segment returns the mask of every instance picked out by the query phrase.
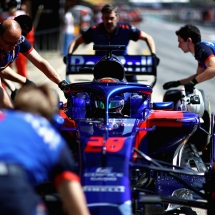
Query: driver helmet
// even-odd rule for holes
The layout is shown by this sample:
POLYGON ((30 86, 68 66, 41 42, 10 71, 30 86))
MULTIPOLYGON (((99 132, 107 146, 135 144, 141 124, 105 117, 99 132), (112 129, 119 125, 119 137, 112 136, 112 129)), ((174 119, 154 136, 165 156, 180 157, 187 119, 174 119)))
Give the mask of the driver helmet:
MULTIPOLYGON (((110 98, 108 106, 109 112, 121 113, 122 110, 124 106, 124 95, 118 95, 112 98, 110 98)), ((104 98, 99 97, 99 98, 96 99, 96 108, 101 109, 105 109, 104 98)))
MULTIPOLYGON (((122 94, 123 95, 118 95, 112 98, 110 98, 108 106, 109 112, 114 112, 121 113, 122 110, 124 106, 124 95, 122 94)), ((119 82, 119 80, 114 78, 106 77, 104 78, 100 78, 102 79, 97 80, 97 82, 102 83, 106 83, 110 82, 114 83, 119 82)), ((101 109, 105 109, 104 100, 104 98, 98 97, 96 100, 96 108, 101 109)))

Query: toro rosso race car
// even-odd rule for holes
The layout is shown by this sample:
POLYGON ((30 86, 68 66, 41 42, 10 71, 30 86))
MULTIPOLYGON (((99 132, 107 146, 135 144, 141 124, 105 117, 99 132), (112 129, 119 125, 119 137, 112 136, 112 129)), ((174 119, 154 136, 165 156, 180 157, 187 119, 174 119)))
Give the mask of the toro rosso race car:
POLYGON ((126 48, 123 46, 94 46, 94 50, 107 50, 107 55, 103 57, 86 55, 67 55, 67 75, 76 74, 93 74, 93 80, 89 82, 71 83, 64 92, 67 99, 66 104, 60 103, 59 115, 65 120, 60 131, 67 141, 76 160, 82 184, 87 200, 88 206, 92 215, 108 214, 120 215, 143 214, 162 214, 166 211, 173 210, 182 206, 197 207, 207 209, 213 206, 212 199, 214 187, 210 186, 213 179, 213 163, 215 158, 213 148, 214 143, 213 126, 213 119, 210 123, 210 132, 201 127, 201 117, 197 113, 186 110, 175 110, 174 101, 154 102, 150 101, 153 87, 156 81, 156 67, 153 60, 153 56, 114 56, 111 51, 126 48), (205 162, 191 137, 200 129, 205 133, 210 145, 209 163, 205 162), (151 75, 155 77, 152 85, 126 82, 126 75, 151 75), (196 200, 206 200, 201 202, 196 200))

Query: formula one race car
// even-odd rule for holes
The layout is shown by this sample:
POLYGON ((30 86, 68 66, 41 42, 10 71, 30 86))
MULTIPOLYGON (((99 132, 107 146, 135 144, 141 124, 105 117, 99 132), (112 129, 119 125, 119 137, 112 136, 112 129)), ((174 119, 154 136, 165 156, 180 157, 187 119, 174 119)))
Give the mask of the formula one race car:
MULTIPOLYGON (((67 141, 76 160, 84 191, 86 195, 88 206, 92 215, 107 214, 121 215, 142 214, 162 214, 166 211, 173 210, 184 205, 202 208, 208 208, 209 197, 211 193, 205 183, 211 180, 212 175, 207 176, 215 158, 213 150, 211 156, 211 162, 209 166, 204 163, 195 146, 195 142, 189 143, 189 139, 201 126, 201 119, 198 114, 184 110, 174 110, 174 101, 151 103, 150 98, 155 80, 151 85, 126 82, 126 75, 138 74, 143 75, 152 75, 156 77, 156 68, 153 62, 153 56, 130 56, 118 57, 112 54, 112 50, 126 48, 122 46, 94 46, 96 50, 107 50, 107 55, 98 60, 98 56, 82 57, 82 66, 74 60, 81 56, 69 55, 67 59, 67 74, 93 74, 93 80, 89 82, 75 83, 69 84, 64 93, 67 99, 65 104, 61 103, 59 113, 64 120, 64 124, 61 128, 61 133, 67 141), (197 202, 203 198, 206 202, 197 202), (88 58, 88 64, 83 62, 88 58), (198 190, 204 190, 204 193, 198 190)), ((212 145, 214 135, 210 133, 212 145)), ((213 132, 213 121, 211 128, 213 132)))

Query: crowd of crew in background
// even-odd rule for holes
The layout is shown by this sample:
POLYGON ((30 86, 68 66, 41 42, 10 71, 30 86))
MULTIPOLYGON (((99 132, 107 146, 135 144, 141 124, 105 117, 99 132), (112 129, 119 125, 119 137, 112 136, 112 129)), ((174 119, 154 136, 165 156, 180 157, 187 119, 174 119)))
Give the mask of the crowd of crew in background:
POLYGON ((176 21, 177 20, 185 22, 192 22, 194 21, 199 22, 203 24, 211 23, 214 22, 214 13, 213 9, 209 8, 201 8, 203 9, 195 8, 179 8, 175 14, 176 21))
MULTIPOLYGON (((63 25, 64 27, 70 25, 70 26, 74 25, 74 35, 76 36, 85 31, 92 25, 102 22, 101 15, 101 6, 96 6, 92 7, 92 8, 80 5, 68 8, 67 4, 66 6, 65 4, 64 12, 65 15, 63 25), (68 12, 72 13, 70 15, 74 20, 69 22, 66 18, 66 13, 68 17, 68 12)), ((133 25, 135 25, 142 21, 142 17, 140 11, 137 9, 131 9, 130 7, 126 6, 123 6, 119 7, 119 17, 120 21, 128 22, 133 25)))
MULTIPOLYGON (((86 6, 80 5, 76 5, 72 7, 68 7, 70 6, 66 4, 64 6, 64 15, 62 21, 62 27, 63 31, 62 39, 63 37, 62 44, 62 48, 61 53, 62 55, 66 55, 68 50, 67 49, 68 45, 75 37, 84 32, 91 26, 99 23, 102 22, 101 15, 101 10, 102 6, 95 6, 91 8, 86 6)), ((128 22, 133 25, 136 25, 143 20, 139 10, 137 9, 132 9, 127 6, 123 6, 119 7, 119 17, 120 21, 128 22)))

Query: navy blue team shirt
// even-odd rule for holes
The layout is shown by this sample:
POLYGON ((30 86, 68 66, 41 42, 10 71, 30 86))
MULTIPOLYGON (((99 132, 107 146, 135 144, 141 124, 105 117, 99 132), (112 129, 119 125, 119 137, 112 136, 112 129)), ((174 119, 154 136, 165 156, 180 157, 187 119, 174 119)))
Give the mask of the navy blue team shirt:
MULTIPOLYGON (((140 38, 141 34, 140 30, 134 26, 133 26, 128 23, 119 21, 117 24, 117 27, 115 31, 110 35, 108 35, 105 29, 104 24, 103 22, 93 26, 89 28, 86 32, 82 34, 83 38, 84 39, 86 44, 88 44, 92 42, 96 45, 123 45, 128 46, 130 40, 136 41, 140 38)), ((113 51, 113 54, 118 55, 128 54, 127 53, 127 49, 124 51, 113 51)), ((96 55, 104 55, 105 53, 106 52, 100 51, 96 51, 96 55)))
POLYGON ((199 67, 207 68, 206 63, 209 58, 214 57, 215 53, 215 43, 203 41, 198 43, 195 46, 195 58, 198 62, 199 67))
POLYGON ((28 180, 32 186, 36 186, 42 183, 47 182, 54 181, 56 186, 57 187, 63 179, 80 181, 76 171, 74 161, 71 155, 71 153, 64 140, 51 124, 44 118, 39 116, 12 110, 4 111, 0 114, 0 128, 1 132, 0 139, 0 161, 7 163, 19 164, 26 171, 28 180))
POLYGON ((0 73, 3 70, 13 62, 14 62, 17 57, 19 53, 29 53, 31 52, 33 48, 29 41, 23 36, 21 36, 23 41, 17 46, 16 46, 14 50, 9 52, 0 49, 0 73))

